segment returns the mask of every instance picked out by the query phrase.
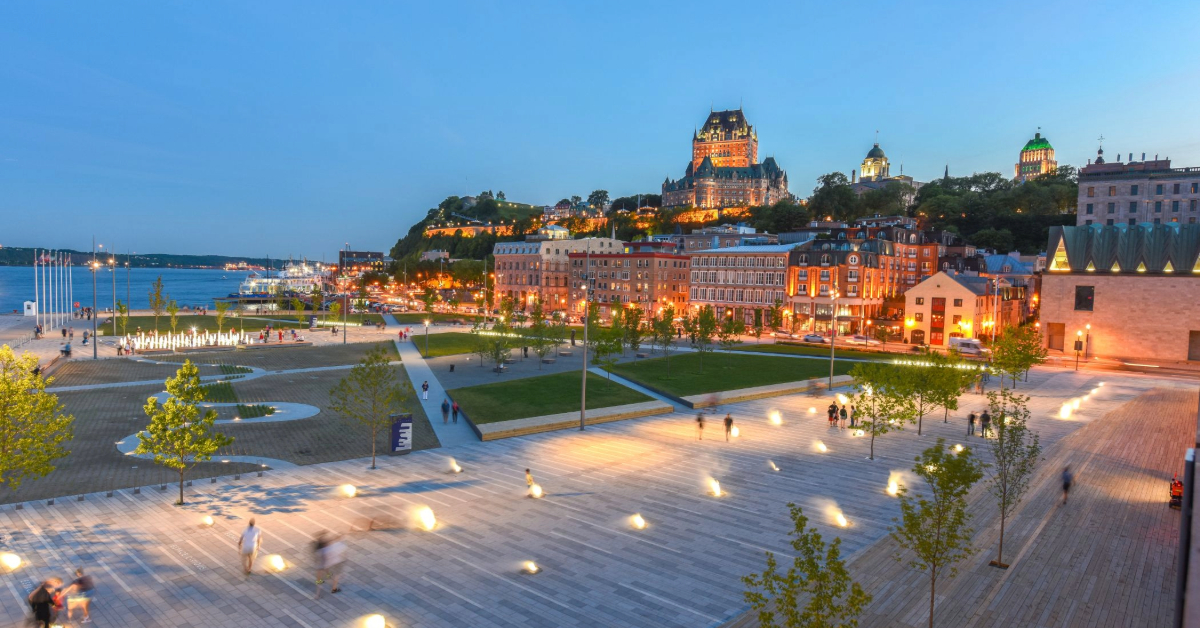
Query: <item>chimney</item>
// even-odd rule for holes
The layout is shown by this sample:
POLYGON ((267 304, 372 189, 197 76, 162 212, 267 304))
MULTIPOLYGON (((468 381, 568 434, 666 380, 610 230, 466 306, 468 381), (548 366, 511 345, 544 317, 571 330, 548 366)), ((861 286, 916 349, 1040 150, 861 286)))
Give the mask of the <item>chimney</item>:
POLYGON ((1145 161, 1146 157, 1146 153, 1144 151, 1141 156, 1142 161, 1145 161))

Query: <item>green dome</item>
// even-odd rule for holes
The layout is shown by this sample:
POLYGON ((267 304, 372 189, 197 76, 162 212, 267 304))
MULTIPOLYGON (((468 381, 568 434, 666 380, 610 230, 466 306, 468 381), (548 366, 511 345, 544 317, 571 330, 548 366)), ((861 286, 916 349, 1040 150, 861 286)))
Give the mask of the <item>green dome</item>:
POLYGON ((1034 138, 1028 141, 1022 150, 1024 151, 1045 150, 1052 150, 1053 148, 1046 138, 1042 137, 1039 132, 1035 134, 1034 138))
POLYGON ((886 159, 886 156, 884 152, 880 147, 878 143, 875 143, 872 149, 867 153, 867 159, 886 159))

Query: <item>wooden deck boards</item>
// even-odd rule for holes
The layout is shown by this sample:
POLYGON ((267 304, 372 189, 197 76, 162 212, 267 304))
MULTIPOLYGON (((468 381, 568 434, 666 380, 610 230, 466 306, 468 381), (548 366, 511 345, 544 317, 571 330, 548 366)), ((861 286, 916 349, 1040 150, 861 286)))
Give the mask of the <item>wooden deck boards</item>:
MULTIPOLYGON (((1018 627, 1119 628, 1169 626, 1173 612, 1180 512, 1167 508, 1168 480, 1181 469, 1185 451, 1195 436, 1197 392, 1155 387, 1048 447, 1021 509, 1006 523, 1004 559, 1012 565, 1006 572, 987 565, 995 558, 1000 525, 993 500, 980 485, 972 494, 976 554, 961 564, 956 578, 939 578, 935 625, 967 628, 1018 627), (1060 473, 1069 464, 1076 477, 1068 505, 1061 505, 1060 473)), ((894 559, 897 547, 886 537, 852 558, 849 571, 875 597, 859 623, 862 628, 928 625, 929 577, 894 559)), ((750 613, 727 625, 736 628, 757 627, 756 618, 750 613)))

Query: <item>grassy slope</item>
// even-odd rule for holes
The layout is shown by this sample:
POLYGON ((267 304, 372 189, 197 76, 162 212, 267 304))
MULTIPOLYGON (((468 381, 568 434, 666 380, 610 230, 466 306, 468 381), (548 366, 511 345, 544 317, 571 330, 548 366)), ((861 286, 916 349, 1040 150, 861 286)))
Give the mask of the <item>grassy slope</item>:
MULTIPOLYGON (((456 389, 448 391, 475 423, 480 424, 573 411, 578 411, 580 404, 580 376, 576 371, 543 376, 498 381, 494 383, 456 389)), ((591 373, 588 373, 588 410, 653 400, 640 393, 591 373)))
MULTIPOLYGON (((700 354, 683 352, 670 358, 670 376, 664 357, 620 364, 613 368, 614 373, 678 396, 684 396, 790 382, 829 376, 829 365, 826 361, 767 356, 715 353, 704 356, 702 372, 700 354)), ((835 376, 847 373, 854 363, 837 362, 834 370, 835 376)))

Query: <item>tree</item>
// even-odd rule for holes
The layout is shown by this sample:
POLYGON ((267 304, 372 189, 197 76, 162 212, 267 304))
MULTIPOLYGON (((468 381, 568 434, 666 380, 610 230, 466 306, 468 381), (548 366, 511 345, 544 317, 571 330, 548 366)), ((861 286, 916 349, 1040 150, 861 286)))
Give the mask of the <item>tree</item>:
POLYGON ((0 485, 14 491, 27 479, 38 479, 54 471, 54 461, 71 453, 63 445, 73 437, 73 416, 65 413, 56 395, 45 391, 54 378, 45 378, 39 373, 37 356, 27 352, 18 357, 8 345, 0 345, 0 485))
POLYGON ((635 304, 631 304, 626 310, 625 315, 624 326, 625 340, 629 347, 636 355, 647 335, 647 330, 646 325, 643 319, 644 313, 642 309, 635 304))
POLYGON ((992 365, 1000 374, 1000 388, 1004 386, 1004 375, 1008 376, 1014 388, 1019 377, 1033 367, 1044 362, 1047 356, 1047 350, 1042 341, 1041 335, 1038 329, 1030 326, 1009 327, 994 343, 992 354, 992 365))
POLYGON ((589 194, 587 201, 590 206, 594 209, 602 211, 609 200, 609 193, 605 190, 595 190, 589 194))
POLYGON ((489 334, 481 335, 484 340, 485 355, 494 364, 497 375, 501 374, 505 361, 511 356, 511 342, 509 335, 513 329, 510 327, 511 315, 507 318, 502 318, 494 324, 489 334))
MULTIPOLYGON (((948 570, 950 576, 956 575, 956 564, 973 552, 969 544, 973 531, 969 526, 970 516, 967 510, 967 495, 972 485, 983 476, 981 465, 975 458, 971 449, 967 446, 956 453, 947 451, 944 438, 938 438, 936 444, 915 458, 914 473, 925 481, 928 495, 910 496, 908 486, 899 487, 901 517, 893 519, 890 535, 902 549, 909 551, 914 557, 907 562, 913 568, 930 572, 929 627, 933 628, 937 580, 942 570, 948 570)), ((900 562, 904 559, 898 554, 894 557, 900 562)))
POLYGON ((570 196, 570 202, 572 206, 578 206, 582 201, 582 197, 577 195, 570 196))
POLYGON ((651 328, 654 344, 661 349, 665 358, 667 377, 670 378, 670 365, 669 358, 676 332, 674 320, 675 316, 674 306, 668 305, 660 310, 660 314, 651 320, 651 328))
POLYGON ((450 298, 448 303, 452 311, 457 312, 458 308, 461 303, 461 299, 458 290, 452 290, 450 298))
POLYGON ((700 357, 700 371, 703 372, 703 363, 704 353, 712 351, 712 343, 718 328, 715 312, 712 306, 704 306, 693 316, 685 317, 683 321, 684 331, 689 334, 691 346, 696 349, 700 357))
POLYGON ((903 429, 904 424, 915 422, 916 408, 910 396, 910 387, 904 380, 902 372, 894 366, 876 362, 863 362, 855 365, 850 372, 857 393, 853 395, 852 400, 857 421, 863 430, 870 435, 870 450, 869 459, 874 460, 874 445, 876 438, 891 431, 903 429))
POLYGON ((1000 229, 986 228, 978 231, 971 235, 969 239, 971 243, 980 248, 992 249, 998 253, 1013 251, 1014 239, 1012 232, 1008 229, 1000 229))
POLYGON ((169 317, 169 323, 171 328, 172 334, 176 333, 176 329, 178 321, 178 313, 180 308, 174 299, 169 299, 166 304, 166 311, 169 317))
POLYGON ((963 387, 962 370, 955 367, 959 360, 934 351, 926 351, 920 355, 920 360, 925 364, 909 366, 897 367, 902 373, 901 378, 907 385, 917 413, 918 436, 922 434, 923 416, 940 406, 957 406, 957 398, 963 387))
POLYGON ((783 321, 785 308, 781 299, 776 299, 767 309, 767 316, 766 325, 775 331, 779 330, 783 325, 783 321))
POLYGON ((840 221, 850 221, 863 215, 863 209, 861 197, 851 188, 849 180, 843 173, 835 172, 818 177, 818 184, 808 202, 808 212, 815 219, 824 219, 828 218, 840 221))
POLYGON ((303 301, 297 297, 292 297, 291 301, 291 305, 294 317, 299 324, 303 325, 307 318, 307 314, 305 312, 305 306, 303 301))
POLYGON ((334 301, 336 302, 331 303, 329 309, 329 314, 334 319, 335 325, 340 316, 342 306, 341 302, 334 301))
POLYGON ((1003 546, 1006 520, 1021 502, 1041 453, 1039 435, 1028 428, 1029 411, 1027 405, 1028 397, 1014 394, 1002 388, 998 391, 988 391, 989 407, 993 418, 992 429, 997 437, 987 440, 993 459, 989 469, 991 478, 987 488, 996 500, 1000 517, 1000 534, 996 560, 989 563, 1002 569, 1009 566, 1003 562, 1003 546))
POLYGON ((163 295, 163 286, 162 277, 160 274, 152 285, 148 294, 149 302, 149 306, 155 318, 155 331, 157 334, 158 328, 158 318, 163 314, 166 301, 163 295))
POLYGON ((496 199, 499 200, 506 200, 506 198, 505 194, 501 189, 496 195, 496 199))
POLYGON ((554 347, 542 302, 539 300, 534 303, 530 313, 530 324, 525 330, 525 335, 539 360, 539 371, 542 367, 542 362, 554 347))
POLYGON ((371 444, 372 469, 376 469, 376 446, 378 433, 390 426, 391 414, 405 410, 404 405, 413 395, 411 384, 397 379, 395 369, 391 366, 388 352, 381 343, 369 350, 359 363, 350 369, 350 373, 330 390, 330 409, 346 418, 366 426, 370 432, 371 444))
POLYGON ((765 331, 761 321, 762 320, 756 319, 754 325, 750 328, 749 332, 756 340, 756 344, 761 342, 761 337, 765 331))
MULTIPOLYGON (((121 329, 121 335, 127 335, 127 327, 129 320, 129 309, 128 304, 118 300, 117 303, 118 321, 121 329)), ((220 303, 218 303, 219 308, 220 303)))
POLYGON ((200 462, 209 460, 218 449, 233 443, 234 439, 214 430, 217 412, 210 408, 202 412, 200 406, 207 396, 207 389, 201 382, 198 367, 187 359, 173 377, 166 380, 167 399, 161 405, 156 397, 150 397, 144 406, 144 412, 151 420, 146 429, 138 434, 139 443, 133 453, 153 455, 155 462, 179 472, 179 506, 184 503, 183 489, 186 471, 200 462))
POLYGON ((359 312, 358 320, 360 325, 363 323, 363 316, 368 306, 368 301, 369 293, 365 287, 360 287, 357 297, 354 301, 354 306, 359 312))
POLYGON ((721 320, 716 332, 717 341, 721 348, 726 351, 730 351, 738 344, 740 344, 740 336, 745 333, 745 323, 740 317, 729 315, 721 320))
POLYGON ((857 582, 852 581, 840 552, 841 538, 836 538, 827 546, 815 528, 810 529, 801 508, 793 503, 787 503, 793 524, 791 546, 796 553, 791 567, 784 573, 780 573, 774 553, 766 552, 767 567, 762 574, 751 574, 741 579, 748 588, 743 594, 745 600, 758 614, 759 625, 763 628, 850 628, 857 626, 857 619, 871 599, 857 582), (776 623, 776 613, 783 614, 783 623, 776 623), (799 600, 803 595, 807 602, 802 609, 799 600))
POLYGON ((488 330, 485 318, 477 318, 474 323, 471 332, 473 336, 472 353, 476 355, 480 358, 480 367, 482 368, 489 355, 489 344, 488 339, 484 333, 488 330))
POLYGON ((214 317, 215 321, 218 326, 218 334, 222 333, 223 326, 227 313, 231 306, 230 302, 224 301, 215 301, 215 307, 216 313, 214 317))

